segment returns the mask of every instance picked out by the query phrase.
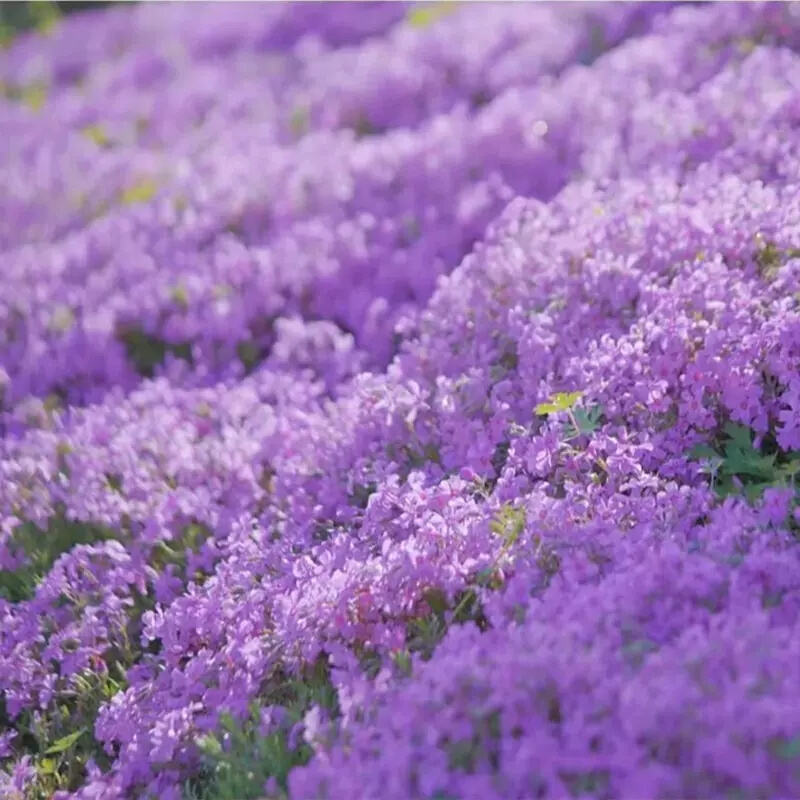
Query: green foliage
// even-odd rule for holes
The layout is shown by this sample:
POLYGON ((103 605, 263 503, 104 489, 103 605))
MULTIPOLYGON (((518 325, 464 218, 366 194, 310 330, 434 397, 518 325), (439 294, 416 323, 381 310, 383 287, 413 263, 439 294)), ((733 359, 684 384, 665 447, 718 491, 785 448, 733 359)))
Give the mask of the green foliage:
POLYGON ((789 761, 796 761, 800 765, 800 734, 790 738, 782 737, 776 737, 770 744, 770 750, 774 755, 782 760, 789 761))
POLYGON ((418 4, 414 9, 410 11, 406 18, 407 23, 412 27, 421 28, 428 27, 456 10, 459 4, 451 0, 448 2, 438 2, 430 4, 418 4))
POLYGON ((36 30, 43 35, 48 35, 52 33, 61 18, 61 14, 56 4, 51 2, 37 2, 25 4, 30 6, 30 12, 32 16, 36 30))
POLYGON ((583 396, 583 392, 572 392, 568 393, 557 393, 551 396, 549 400, 536 406, 535 411, 536 414, 545 416, 551 414, 563 412, 572 409, 578 401, 583 396))
POLYGON ((21 101, 30 108, 34 112, 39 111, 46 103, 48 95, 48 88, 42 84, 34 84, 22 90, 20 97, 21 101))
POLYGON ((177 286, 173 286, 169 294, 171 300, 177 306, 184 311, 189 308, 189 295, 185 287, 181 282, 177 286))
POLYGON ((61 516, 53 516, 44 530, 33 523, 24 523, 17 527, 12 537, 9 547, 14 556, 21 555, 24 559, 23 566, 13 571, 0 569, 0 596, 11 602, 15 603, 30 599, 34 595, 39 582, 46 576, 57 559, 77 545, 89 545, 116 538, 117 534, 113 530, 100 526, 67 520, 61 516))
POLYGON ((310 128, 310 114, 308 108, 304 106, 297 106, 292 112, 290 116, 289 123, 290 130, 296 138, 300 138, 306 134, 310 128))
POLYGON ((261 349, 254 341, 242 341, 237 344, 237 356, 245 368, 248 373, 252 372, 260 362, 262 357, 261 349))
POLYGON ((48 95, 48 86, 40 82, 35 82, 24 86, 17 86, 0 84, 2 88, 2 95, 9 100, 21 103, 33 111, 38 111, 45 105, 48 95))
POLYGON ((306 761, 305 747, 293 749, 289 746, 288 737, 285 732, 277 732, 264 736, 258 735, 256 717, 239 727, 230 717, 222 721, 227 748, 223 748, 220 737, 212 735, 205 737, 198 744, 208 765, 204 771, 204 779, 190 783, 186 786, 185 797, 200 800, 245 800, 259 798, 264 795, 264 785, 270 777, 275 777, 285 787, 286 778, 291 768, 306 761))
MULTIPOLYGON (((458 594, 452 603, 440 589, 429 589, 423 596, 423 601, 428 610, 425 614, 410 620, 407 624, 405 650, 399 652, 394 655, 394 665, 399 674, 407 676, 412 672, 411 655, 417 655, 424 661, 429 660, 451 624, 463 624, 467 622, 475 622, 481 629, 487 625, 480 602, 471 586, 458 594)), ((490 570, 478 574, 476 580, 479 585, 486 585, 490 570)))
MULTIPOLYGON (((399 445, 395 443, 388 444, 385 451, 387 456, 401 464, 400 475, 401 480, 405 481, 413 470, 421 469, 428 463, 433 463, 442 466, 441 454, 439 446, 433 442, 423 443, 414 435, 414 443, 399 445)), ((409 430, 413 435, 413 426, 409 426, 409 430)))
POLYGON ((425 601, 430 609, 430 613, 410 621, 407 626, 406 639, 406 650, 395 656, 395 666, 404 674, 411 674, 411 654, 419 654, 423 660, 429 660, 447 630, 445 615, 448 605, 446 597, 439 591, 432 590, 426 593, 425 601))
POLYGON ((35 2, 26 2, 4 3, 0 4, 0 48, 9 46, 17 34, 24 31, 36 30, 41 34, 46 36, 51 34, 61 17, 60 11, 55 3, 39 0, 35 2))
POLYGON ((263 705, 281 705, 287 713, 286 722, 265 736, 259 732, 260 703, 251 704, 251 717, 241 724, 228 714, 220 715, 220 730, 215 734, 204 736, 197 743, 203 757, 203 770, 199 776, 186 784, 183 795, 188 800, 254 800, 265 797, 264 787, 268 780, 274 779, 279 791, 278 797, 286 797, 286 781, 291 768, 308 762, 313 750, 302 740, 296 743, 290 740, 291 727, 302 720, 305 714, 316 705, 325 709, 332 718, 338 714, 336 691, 330 682, 328 666, 321 658, 299 678, 280 676, 262 698, 263 705))
POLYGON ((120 201, 122 205, 129 206, 142 203, 145 203, 154 198, 159 188, 158 183, 151 178, 143 178, 125 189, 120 196, 120 201))
POLYGON ((371 496, 378 488, 376 483, 371 482, 367 484, 356 484, 348 498, 349 504, 355 508, 366 509, 371 496))
POLYGON ((469 738, 465 738, 445 743, 444 748, 447 754, 450 768, 467 772, 473 772, 480 767, 481 763, 488 763, 492 770, 497 769, 499 765, 500 752, 500 744, 502 736, 502 719, 499 711, 495 710, 474 715, 472 734, 469 738))
POLYGON ((587 408, 577 407, 577 403, 583 396, 583 392, 571 392, 569 393, 555 393, 547 402, 537 405, 534 413, 544 416, 566 412, 568 419, 568 423, 564 431, 564 441, 570 441, 579 437, 592 434, 599 428, 603 414, 602 406, 596 405, 587 408))
POLYGON ((418 216, 408 213, 403 216, 401 223, 400 245, 407 247, 419 240, 422 232, 421 222, 418 216))
POLYGON ((59 739, 52 745, 45 750, 44 755, 52 755, 64 753, 73 747, 86 732, 86 728, 81 728, 76 731, 74 731, 59 739))
POLYGON ((107 487, 113 492, 118 493, 122 493, 122 477, 116 473, 106 473, 105 476, 107 487))
POLYGON ((657 651, 659 648, 658 644, 652 640, 647 638, 637 638, 627 643, 622 647, 622 651, 636 667, 641 665, 649 655, 657 651))
POLYGON ((569 787, 573 797, 609 797, 610 775, 607 770, 590 770, 585 772, 561 771, 559 774, 564 783, 569 787))
POLYGON ((475 575, 474 582, 456 597, 452 612, 448 614, 450 606, 442 593, 437 590, 429 591, 423 598, 431 610, 431 615, 410 622, 408 630, 407 645, 410 652, 420 652, 424 660, 429 658, 451 624, 462 624, 469 621, 475 622, 482 629, 488 625, 476 591, 477 588, 498 588, 497 567, 508 552, 519 540, 525 530, 527 519, 525 508, 506 504, 499 508, 489 525, 491 532, 503 540, 503 545, 493 562, 475 575))
POLYGON ((775 243, 766 241, 760 234, 756 236, 756 243, 758 248, 755 254, 754 259, 762 276, 768 279, 772 278, 776 275, 778 271, 787 261, 800 256, 800 249, 794 248, 789 248, 785 250, 781 250, 775 243))
POLYGON ((138 373, 145 377, 152 378, 155 372, 155 368, 163 363, 168 353, 191 363, 191 346, 189 342, 184 342, 177 344, 169 344, 158 338, 146 333, 138 328, 133 327, 122 330, 117 334, 119 339, 125 347, 128 357, 134 365, 138 373))
POLYGON ((205 542, 213 537, 213 533, 205 524, 193 522, 184 527, 179 536, 169 542, 161 540, 156 543, 149 560, 150 564, 161 573, 169 565, 176 568, 178 575, 185 581, 192 580, 200 584, 206 576, 197 571, 193 574, 188 574, 188 561, 190 553, 197 553, 205 542))
POLYGON ((507 503, 498 510, 489 525, 491 531, 502 539, 505 545, 510 546, 516 544, 524 530, 527 522, 526 511, 524 507, 517 507, 507 503))
POLYGON ((572 412, 570 418, 570 422, 565 432, 566 437, 568 440, 593 433, 599 427, 603 412, 602 407, 598 406, 594 406, 588 409, 580 408, 575 408, 572 412))
POLYGON ((351 126, 357 138, 360 139, 375 135, 381 131, 369 118, 364 112, 360 112, 355 118, 351 126))
POLYGON ((84 127, 81 132, 85 136, 93 142, 99 147, 106 148, 111 146, 112 142, 101 125, 96 124, 84 127))
POLYGON ((125 687, 124 670, 121 664, 115 664, 113 671, 119 675, 115 680, 109 672, 96 672, 91 669, 69 679, 69 689, 62 689, 60 704, 49 707, 45 713, 38 715, 27 711, 13 723, 0 712, 0 722, 18 732, 18 738, 15 742, 15 750, 30 755, 36 773, 25 800, 48 800, 58 791, 76 791, 84 780, 87 762, 92 759, 104 769, 109 763, 108 757, 91 732, 99 708, 125 687))
POLYGON ((493 486, 501 475, 504 468, 507 462, 512 443, 507 439, 503 439, 497 444, 493 453, 491 462, 494 471, 495 479, 492 483, 493 486))
POLYGON ((50 318, 49 325, 50 330, 57 333, 64 333, 70 330, 74 326, 76 319, 74 310, 70 306, 63 304, 59 304, 54 307, 50 318))
MULTIPOLYGON (((89 758, 101 765, 108 763, 108 758, 91 733, 100 707, 126 686, 126 671, 137 658, 131 643, 137 639, 138 621, 145 606, 138 602, 129 614, 129 629, 119 630, 120 640, 99 655, 98 663, 77 675, 62 675, 56 682, 54 699, 38 711, 26 711, 13 720, 9 717, 0 698, 0 728, 15 730, 18 735, 14 745, 14 755, 30 755, 36 775, 27 797, 31 800, 48 800, 56 791, 75 791, 85 778, 85 768, 89 758)), ((14 532, 10 549, 25 560, 17 570, 0 572, 0 594, 11 602, 25 601, 33 596, 39 583, 60 556, 76 546, 93 544, 115 538, 117 534, 112 529, 67 520, 55 515, 44 529, 30 523, 21 524, 14 532)), ((64 641, 62 647, 67 653, 78 647, 78 642, 64 641)), ((45 646, 50 633, 44 631, 41 647, 45 646)), ((73 599, 64 594, 63 603, 75 603, 73 599)))
POLYGON ((711 486, 721 498, 742 493, 750 503, 759 500, 766 489, 773 487, 797 487, 796 476, 800 469, 800 452, 785 453, 776 449, 772 452, 764 452, 765 448, 755 449, 750 430, 745 426, 728 421, 723 427, 724 437, 717 449, 707 444, 696 445, 688 454, 689 458, 703 462, 702 471, 710 476, 711 486))
MULTIPOLYGON (((5 711, 0 696, 0 728, 15 730, 18 734, 14 744, 14 757, 30 755, 36 776, 25 800, 48 800, 56 791, 75 791, 85 779, 86 765, 91 758, 103 768, 109 766, 109 758, 92 734, 99 708, 127 686, 127 670, 142 657, 142 650, 138 645, 142 614, 154 604, 152 596, 135 594, 135 602, 121 628, 116 631, 113 642, 93 658, 92 666, 80 674, 58 677, 53 700, 40 711, 26 711, 13 721, 5 711)), ((33 596, 40 579, 47 574, 59 556, 80 544, 91 544, 114 538, 117 534, 111 529, 68 521, 56 515, 45 530, 29 523, 17 527, 10 548, 26 558, 24 565, 15 571, 0 573, 0 592, 14 603, 33 596)), ((186 572, 187 550, 196 550, 211 533, 204 525, 193 523, 185 527, 180 538, 170 546, 162 543, 156 546, 150 562, 161 567, 174 563, 182 574, 186 572)), ((78 647, 78 642, 62 642, 63 649, 68 652, 78 647)), ((122 488, 117 475, 109 475, 109 484, 122 488)), ((65 595, 64 603, 73 603, 72 599, 65 595)), ((46 646, 47 632, 41 646, 46 646)))
POLYGON ((497 384, 518 368, 519 360, 517 345, 513 340, 508 340, 503 342, 502 347, 499 348, 501 354, 497 360, 492 366, 490 372, 490 377, 493 385, 497 384))
POLYGON ((561 559, 557 551, 551 546, 547 544, 537 535, 532 539, 535 547, 536 562, 546 581, 550 581, 559 571, 561 567, 561 559))

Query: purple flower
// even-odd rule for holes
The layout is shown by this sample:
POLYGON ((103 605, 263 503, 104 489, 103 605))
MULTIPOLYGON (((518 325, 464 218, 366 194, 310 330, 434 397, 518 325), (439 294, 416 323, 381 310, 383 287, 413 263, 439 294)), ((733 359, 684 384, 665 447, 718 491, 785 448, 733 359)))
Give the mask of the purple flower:
POLYGON ((791 4, 647 4, 427 7, 398 3, 237 8, 200 15, 167 5, 150 13, 120 7, 62 19, 52 31, 16 37, 1 64, 3 138, 0 142, 0 679, 4 695, 0 784, 10 796, 179 798, 192 778, 224 795, 205 744, 221 741, 232 770, 262 751, 268 796, 319 797, 798 796, 798 713, 800 365, 800 103, 800 18, 791 4), (59 764, 76 756, 88 764, 65 792, 59 764), (292 763, 271 764, 277 733, 292 763))

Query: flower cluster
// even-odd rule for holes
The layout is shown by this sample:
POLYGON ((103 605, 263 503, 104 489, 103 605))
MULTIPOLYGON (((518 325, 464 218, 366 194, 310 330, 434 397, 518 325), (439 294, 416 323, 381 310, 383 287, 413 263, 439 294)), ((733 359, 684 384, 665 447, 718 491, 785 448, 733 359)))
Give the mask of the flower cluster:
POLYGON ((149 798, 168 800, 642 797, 793 797, 800 794, 800 204, 800 14, 793 4, 345 4, 122 6, 82 13, 12 42, 0 64, 0 206, 0 794, 15 800, 149 798))

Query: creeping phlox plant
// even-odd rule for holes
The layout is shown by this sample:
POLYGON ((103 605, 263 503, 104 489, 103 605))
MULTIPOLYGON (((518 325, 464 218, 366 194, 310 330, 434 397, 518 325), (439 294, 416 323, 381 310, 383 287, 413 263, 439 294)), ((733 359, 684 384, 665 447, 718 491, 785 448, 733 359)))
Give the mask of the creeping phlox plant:
POLYGON ((800 25, 797 4, 552 3, 520 4, 122 4, 57 19, 48 11, 38 29, 3 40, 0 73, 0 796, 16 800, 150 798, 161 800, 445 800, 563 798, 787 798, 800 796, 800 25))

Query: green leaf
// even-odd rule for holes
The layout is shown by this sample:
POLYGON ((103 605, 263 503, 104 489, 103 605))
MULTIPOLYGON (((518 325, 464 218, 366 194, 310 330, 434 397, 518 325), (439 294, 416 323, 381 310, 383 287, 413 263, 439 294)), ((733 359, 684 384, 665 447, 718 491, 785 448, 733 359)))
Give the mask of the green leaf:
POLYGON ((252 341, 240 341, 237 345, 236 351, 239 359, 242 363, 246 370, 251 371, 257 366, 261 355, 260 349, 256 343, 252 341))
POLYGON ((800 454, 794 454, 789 459, 778 471, 778 474, 791 480, 793 478, 800 472, 800 454))
POLYGON ((44 755, 52 755, 62 753, 70 749, 86 732, 86 728, 81 728, 56 741, 45 751, 44 755))
POLYGON ((434 443, 428 443, 424 446, 423 455, 429 461, 438 464, 442 463, 439 449, 434 443))
POLYGON ((419 219, 413 214, 405 214, 401 222, 401 232, 400 241, 405 246, 409 246, 420 238, 421 230, 421 224, 419 219))
POLYGON ((83 128, 82 131, 83 135, 90 139, 99 147, 106 147, 110 145, 111 141, 101 125, 90 125, 83 128))
POLYGON ((527 521, 526 511, 524 507, 516 507, 509 505, 503 505, 497 512, 489 524, 490 530, 496 535, 502 538, 509 546, 515 544, 524 531, 527 521))
POLYGON ((599 426, 599 421, 602 415, 602 408, 599 406, 595 406, 590 409, 577 408, 574 412, 574 416, 578 426, 577 434, 592 434, 599 426))
POLYGON ((764 491, 773 486, 773 482, 760 482, 762 483, 747 484, 744 489, 745 496, 750 503, 757 501, 762 496, 764 491))
POLYGON ((47 87, 41 84, 35 84, 21 90, 20 95, 20 100, 33 111, 39 111, 44 105, 48 96, 48 91, 47 87))
POLYGON ((722 471, 732 475, 744 475, 771 480, 775 478, 774 456, 763 456, 748 443, 745 447, 738 442, 731 442, 726 445, 726 458, 722 471))
POLYGON ((158 184, 151 178, 144 178, 123 191, 120 200, 123 205, 132 205, 147 202, 153 198, 157 192, 158 188, 158 184))
POLYGON ((397 651, 393 657, 393 661, 396 668, 400 673, 406 676, 411 676, 413 666, 410 653, 406 651, 397 651))
POLYGON ((57 769, 57 764, 54 758, 43 758, 37 766, 37 771, 42 775, 47 776, 55 774, 57 769))
POLYGON ((364 112, 359 113, 352 126, 357 138, 361 139, 362 138, 373 135, 379 132, 379 130, 364 112))
POLYGON ((179 284, 171 289, 170 296, 171 300, 182 309, 184 310, 188 309, 189 304, 188 299, 188 294, 186 288, 183 284, 179 284))
POLYGON ((207 735, 197 739, 197 744, 200 750, 207 755, 213 757, 217 757, 221 755, 223 751, 219 741, 214 735, 207 735))
POLYGON ((31 13, 35 22, 36 29, 43 35, 50 35, 53 31, 61 18, 61 14, 56 4, 52 2, 37 2, 31 4, 31 13))
POLYGON ((564 411, 571 409, 584 394, 581 392, 573 392, 569 393, 555 393, 547 402, 537 405, 534 412, 539 415, 547 415, 564 411))
POLYGON ((732 442, 746 449, 752 447, 750 431, 746 426, 728 421, 724 426, 724 430, 732 442))
POLYGON ((726 476, 719 479, 714 486, 714 490, 719 497, 724 499, 724 498, 736 493, 737 490, 732 481, 729 477, 726 476))
POLYGON ((688 458, 695 460, 716 460, 723 461, 722 457, 712 448, 706 444, 697 444, 689 451, 688 458))
POLYGON ((409 25, 419 28, 424 28, 429 26, 456 10, 458 3, 452 2, 440 2, 428 5, 420 5, 409 13, 406 18, 409 25))
POLYGON ((781 738, 773 742, 771 749, 776 756, 785 760, 794 760, 800 758, 800 736, 796 736, 789 739, 781 738))
POLYGON ((308 132, 310 125, 310 114, 308 108, 301 106, 297 106, 292 112, 290 116, 289 125, 291 132, 297 137, 303 136, 308 132))
POLYGON ((234 734, 239 732, 239 726, 233 716, 228 712, 223 712, 219 718, 220 727, 228 733, 234 734))

